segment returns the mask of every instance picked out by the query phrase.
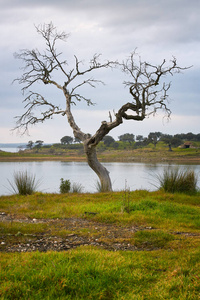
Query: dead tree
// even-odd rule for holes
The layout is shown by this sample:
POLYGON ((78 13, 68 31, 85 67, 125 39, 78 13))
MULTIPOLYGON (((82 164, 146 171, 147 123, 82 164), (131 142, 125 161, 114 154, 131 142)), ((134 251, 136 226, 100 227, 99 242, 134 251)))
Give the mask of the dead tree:
POLYGON ((161 78, 167 75, 171 75, 184 69, 177 66, 176 58, 173 58, 168 67, 165 60, 159 65, 153 65, 142 61, 135 51, 131 54, 127 60, 121 63, 113 61, 100 62, 100 55, 95 54, 90 61, 87 67, 84 66, 83 62, 74 55, 74 66, 70 69, 66 60, 62 60, 62 53, 57 51, 56 47, 58 41, 65 41, 69 36, 64 32, 59 33, 51 23, 36 27, 37 32, 42 36, 46 44, 44 52, 37 50, 22 50, 18 53, 15 53, 15 57, 22 60, 24 64, 23 74, 20 78, 16 79, 22 86, 22 92, 29 92, 24 100, 25 106, 25 113, 17 117, 17 121, 15 129, 20 129, 23 133, 27 132, 29 126, 39 123, 43 123, 47 119, 51 118, 55 115, 67 116, 67 120, 73 131, 74 137, 83 142, 85 154, 89 165, 99 177, 101 184, 103 190, 111 191, 112 187, 109 173, 105 167, 97 160, 96 147, 101 140, 113 129, 123 123, 123 120, 130 120, 141 121, 151 114, 155 114, 158 109, 163 109, 169 118, 171 112, 167 105, 168 93, 171 83, 161 82, 161 78), (129 81, 124 82, 132 97, 132 102, 124 103, 109 121, 103 121, 94 135, 83 132, 78 126, 74 118, 72 111, 72 106, 80 101, 85 101, 89 105, 93 104, 92 100, 84 96, 79 92, 83 86, 88 85, 94 88, 97 83, 104 83, 95 79, 89 75, 101 68, 119 68, 129 77, 129 81), (47 86, 51 85, 60 90, 64 97, 64 107, 61 108, 55 101, 53 102, 44 98, 40 92, 31 90, 39 81, 47 86), (55 78, 59 71, 64 76, 62 84, 55 78))

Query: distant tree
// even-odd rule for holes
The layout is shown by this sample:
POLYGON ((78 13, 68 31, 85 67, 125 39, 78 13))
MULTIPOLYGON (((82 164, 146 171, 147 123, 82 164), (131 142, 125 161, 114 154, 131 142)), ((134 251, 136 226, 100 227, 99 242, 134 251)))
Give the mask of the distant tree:
POLYGON ((193 132, 188 132, 190 133, 185 134, 185 139, 189 141, 191 141, 195 140, 195 134, 191 133, 193 132))
POLYGON ((143 145, 141 146, 147 146, 149 143, 149 139, 146 137, 144 137, 144 138, 141 144, 143 145))
POLYGON ((39 150, 42 146, 44 142, 45 141, 37 140, 35 143, 35 147, 39 150))
POLYGON ((181 139, 183 142, 185 139, 185 134, 181 133, 182 134, 175 134, 174 137, 181 139))
POLYGON ((149 143, 154 143, 152 144, 156 147, 157 144, 162 135, 162 133, 160 132, 150 132, 148 136, 149 143))
POLYGON ((172 151, 172 147, 177 147, 182 144, 183 140, 176 136, 165 134, 164 133, 160 139, 160 141, 162 141, 167 144, 168 144, 169 150, 170 151, 172 151))
POLYGON ((142 135, 137 135, 136 137, 136 141, 141 142, 145 139, 144 138, 142 135))
MULTIPOLYGON (((167 105, 168 93, 172 83, 166 83, 163 78, 186 69, 178 66, 176 58, 173 57, 168 66, 165 59, 158 65, 151 64, 145 61, 141 61, 140 57, 134 50, 126 60, 121 62, 108 60, 103 62, 100 61, 100 55, 95 54, 86 65, 77 56, 73 55, 74 60, 71 67, 63 57, 62 53, 56 48, 60 41, 66 41, 69 35, 64 32, 57 32, 56 28, 50 23, 36 27, 37 32, 43 39, 45 47, 41 51, 37 49, 23 49, 20 53, 15 53, 15 57, 22 60, 24 64, 23 72, 20 78, 15 79, 23 85, 22 91, 27 92, 24 100, 25 106, 25 111, 22 115, 18 117, 15 129, 21 129, 23 133, 27 131, 29 126, 44 122, 45 120, 50 119, 55 115, 66 116, 69 124, 73 131, 74 136, 80 139, 83 143, 84 149, 88 164, 98 176, 102 186, 108 190, 112 190, 112 186, 108 170, 98 161, 96 147, 110 131, 122 124, 124 120, 129 120, 142 121, 150 115, 154 114, 160 109, 164 109, 168 118, 171 112, 167 105), (108 68, 120 68, 127 78, 124 83, 132 99, 130 102, 124 102, 113 115, 109 114, 109 121, 103 120, 94 134, 89 134, 82 131, 75 120, 72 109, 73 104, 77 104, 81 101, 85 101, 87 105, 92 105, 94 102, 83 94, 80 90, 87 85, 93 87, 98 83, 103 81, 95 79, 91 75, 96 71, 108 68), (47 89, 51 86, 57 89, 63 96, 63 103, 58 102, 58 97, 46 99, 38 89, 38 83, 43 83, 47 89)), ((93 122, 88 116, 87 119, 93 122)))
POLYGON ((196 134, 195 140, 198 141, 200 141, 200 133, 198 134, 196 134))
POLYGON ((81 140, 80 139, 75 137, 74 139, 74 143, 81 143, 81 140))
POLYGON ((116 142, 112 143, 112 146, 114 149, 118 149, 119 146, 118 142, 114 141, 116 142))
POLYGON ((195 137, 196 136, 192 133, 190 132, 186 134, 185 133, 177 134, 174 135, 175 138, 178 138, 182 140, 183 141, 192 141, 195 137))
POLYGON ((186 133, 176 134, 175 133, 174 138, 178 138, 179 139, 183 141, 181 142, 190 141, 200 141, 200 133, 196 134, 194 134, 191 132, 188 133, 184 134, 186 133))
POLYGON ((181 145, 182 144, 182 140, 180 138, 174 137, 171 139, 171 144, 173 147, 177 147, 181 145))
POLYGON ((129 142, 131 144, 133 141, 134 143, 134 136, 135 138, 134 134, 131 134, 128 133, 121 135, 117 138, 119 138, 119 141, 125 142, 129 142))
POLYGON ((112 136, 106 135, 103 139, 104 144, 109 147, 111 144, 115 142, 114 138, 112 136))
POLYGON ((61 141, 61 144, 71 144, 73 141, 73 137, 69 136, 65 136, 63 137, 62 137, 60 141, 61 141))
POLYGON ((172 142, 173 136, 172 135, 164 134, 163 134, 160 140, 164 142, 164 143, 168 145, 169 149, 169 151, 172 151, 171 145, 172 147, 172 142))
POLYGON ((34 142, 33 141, 29 141, 27 145, 25 146, 29 149, 32 149, 33 147, 34 142))

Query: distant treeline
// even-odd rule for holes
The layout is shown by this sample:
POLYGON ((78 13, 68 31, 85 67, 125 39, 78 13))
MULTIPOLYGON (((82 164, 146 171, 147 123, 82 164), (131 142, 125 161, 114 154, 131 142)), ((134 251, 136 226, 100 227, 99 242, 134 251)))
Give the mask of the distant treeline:
MULTIPOLYGON (((170 147, 168 148, 174 147, 178 147, 183 144, 187 142, 200 142, 200 133, 196 134, 190 133, 192 132, 186 133, 176 134, 174 135, 164 134, 160 132, 150 132, 147 137, 140 135, 135 135, 131 133, 126 133, 118 137, 118 140, 115 140, 111 135, 107 135, 103 138, 102 142, 99 143, 98 148, 102 149, 106 148, 121 149, 129 147, 132 148, 137 148, 146 146, 152 143, 156 148, 157 142, 162 142, 170 147)), ((43 145, 44 142, 40 140, 35 142, 29 141, 26 147, 30 149, 49 148, 72 149, 82 149, 83 146, 80 140, 74 138, 70 136, 65 136, 60 139, 60 143, 57 143, 49 145, 43 145)))

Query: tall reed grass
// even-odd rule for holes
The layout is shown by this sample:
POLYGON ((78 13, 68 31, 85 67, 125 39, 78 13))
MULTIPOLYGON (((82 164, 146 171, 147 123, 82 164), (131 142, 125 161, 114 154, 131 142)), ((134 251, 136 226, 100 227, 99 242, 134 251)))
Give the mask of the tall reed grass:
POLYGON ((197 188, 198 176, 194 171, 195 170, 186 169, 182 170, 179 168, 172 169, 168 168, 169 169, 165 169, 163 174, 157 176, 158 179, 160 184, 160 188, 164 190, 165 192, 176 193, 184 193, 193 194, 197 192, 197 188))
POLYGON ((15 172, 13 176, 14 176, 14 180, 13 184, 12 182, 8 180, 9 183, 11 188, 11 191, 15 193, 15 194, 26 195, 30 195, 34 193, 37 189, 39 185, 39 180, 36 180, 36 176, 28 173, 27 171, 17 171, 19 172, 15 172))
POLYGON ((72 183, 71 187, 70 192, 75 193, 82 193, 84 189, 85 188, 81 185, 83 184, 78 183, 74 183, 76 182, 72 183))

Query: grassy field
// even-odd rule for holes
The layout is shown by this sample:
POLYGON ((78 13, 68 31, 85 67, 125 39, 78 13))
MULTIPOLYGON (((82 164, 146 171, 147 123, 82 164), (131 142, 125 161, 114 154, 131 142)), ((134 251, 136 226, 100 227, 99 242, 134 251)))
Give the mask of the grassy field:
POLYGON ((200 299, 200 193, 192 196, 181 194, 172 194, 161 192, 134 191, 129 193, 124 192, 87 194, 45 194, 39 193, 29 196, 4 196, 0 197, 1 240, 0 244, 1 268, 0 276, 1 280, 0 293, 1 299, 136 299, 181 299, 200 299), (50 246, 51 250, 38 247, 40 241, 50 246), (58 245, 65 245, 68 244, 68 250, 63 251, 58 245), (38 251, 33 251, 32 245, 38 251))

